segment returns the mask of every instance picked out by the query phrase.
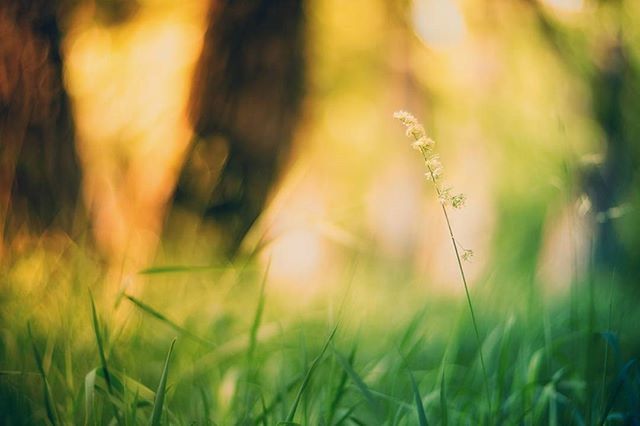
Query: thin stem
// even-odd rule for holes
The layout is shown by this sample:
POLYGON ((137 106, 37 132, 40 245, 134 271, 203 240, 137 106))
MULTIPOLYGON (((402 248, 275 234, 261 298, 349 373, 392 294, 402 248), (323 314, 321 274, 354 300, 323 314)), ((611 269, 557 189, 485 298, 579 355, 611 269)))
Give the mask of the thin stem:
POLYGON ((444 214, 450 237, 455 252, 456 258, 463 283, 466 297, 477 341, 481 365, 483 372, 486 393, 489 405, 489 410, 492 414, 492 404, 488 381, 488 376, 483 354, 479 330, 476 317, 467 283, 458 248, 452 230, 446 207, 442 205, 443 214, 444 214))
MULTIPOLYGON (((458 266, 465 292, 466 298, 470 313, 478 346, 481 366, 483 373, 485 390, 489 406, 489 415, 492 416, 492 404, 487 371, 482 350, 482 345, 478 325, 469 290, 463 266, 448 214, 445 203, 441 203, 441 206, 455 254, 458 266)), ((440 200, 442 193, 437 183, 436 176, 427 162, 426 166, 433 182, 437 195, 440 200)), ((425 161, 428 162, 428 152, 421 148, 421 152, 425 161)))

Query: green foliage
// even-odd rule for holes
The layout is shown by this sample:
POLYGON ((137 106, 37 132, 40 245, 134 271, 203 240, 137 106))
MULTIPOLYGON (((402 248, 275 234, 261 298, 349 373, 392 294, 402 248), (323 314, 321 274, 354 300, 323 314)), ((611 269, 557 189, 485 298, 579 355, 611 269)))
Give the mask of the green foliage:
MULTIPOLYGON (((24 335, 17 326, 2 335, 2 370, 0 374, 0 400, 3 423, 96 424, 255 424, 259 425, 354 424, 424 425, 429 424, 592 424, 615 425, 638 418, 640 376, 636 361, 640 338, 627 324, 638 318, 625 304, 625 292, 608 290, 606 299, 596 287, 593 326, 589 326, 589 295, 574 300, 581 314, 577 329, 569 319, 569 300, 493 314, 486 309, 487 293, 475 293, 483 328, 491 331, 481 340, 492 397, 491 407, 487 401, 475 333, 462 300, 435 299, 427 302, 416 312, 403 312, 401 297, 369 317, 350 312, 347 301, 340 322, 325 335, 330 316, 305 314, 299 319, 267 302, 265 294, 266 273, 249 273, 251 287, 237 290, 237 302, 254 295, 253 309, 229 299, 225 314, 236 319, 221 327, 201 313, 176 310, 176 305, 151 287, 141 296, 158 306, 152 313, 137 304, 116 306, 104 297, 88 301, 79 294, 67 300, 70 305, 83 298, 86 309, 61 310, 63 323, 78 315, 74 328, 59 328, 55 318, 36 317, 24 335), (184 334, 179 351, 173 354, 173 342, 167 354, 166 343, 176 327, 158 327, 171 314, 212 345, 206 345, 184 334), (29 347, 34 356, 26 361, 16 355, 29 347), (123 322, 116 318, 126 306, 129 314, 123 322), (392 320, 377 325, 374 318, 381 315, 392 320), (278 333, 268 332, 274 321, 279 324, 278 333)), ((358 286, 371 278, 365 275, 355 282, 355 291, 375 292, 388 290, 358 286)), ((211 289, 202 300, 212 299, 216 289, 211 289)))
POLYGON ((166 389, 170 358, 176 341, 176 338, 172 342, 165 361, 164 366, 158 387, 155 395, 153 409, 150 421, 150 426, 157 426, 161 424, 161 419, 163 411, 166 389))

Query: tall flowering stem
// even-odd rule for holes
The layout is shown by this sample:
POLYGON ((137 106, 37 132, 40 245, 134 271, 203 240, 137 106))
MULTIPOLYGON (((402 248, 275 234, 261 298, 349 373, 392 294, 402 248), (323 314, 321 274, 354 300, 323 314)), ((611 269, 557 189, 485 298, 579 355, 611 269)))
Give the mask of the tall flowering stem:
POLYGON ((478 325, 463 266, 463 260, 468 262, 473 256, 473 252, 460 246, 454 236, 447 207, 452 207, 458 209, 464 206, 466 198, 463 194, 453 195, 450 187, 443 186, 441 182, 443 168, 438 155, 434 153, 435 142, 427 136, 424 128, 412 114, 404 111, 399 111, 393 114, 406 128, 406 134, 412 141, 412 147, 421 153, 427 170, 425 175, 428 181, 432 182, 441 206, 455 254, 466 297, 477 341, 481 365, 483 371, 485 390, 489 405, 489 412, 492 413, 488 376, 484 359, 478 325))

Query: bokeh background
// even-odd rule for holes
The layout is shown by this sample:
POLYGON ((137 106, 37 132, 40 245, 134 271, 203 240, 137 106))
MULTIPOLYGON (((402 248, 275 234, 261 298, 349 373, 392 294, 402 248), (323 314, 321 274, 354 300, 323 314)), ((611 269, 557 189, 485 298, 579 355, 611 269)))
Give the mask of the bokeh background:
MULTIPOLYGON (((122 292, 144 299, 185 327, 224 340, 249 323, 259 277, 268 268, 268 317, 288 322, 334 318, 346 299, 352 328, 371 338, 371 346, 422 307, 425 300, 436 301, 430 339, 443 348, 451 319, 446 315, 465 296, 448 233, 433 187, 424 178, 424 165, 392 113, 406 109, 418 117, 437 144, 447 184, 468 196, 465 208, 450 214, 457 242, 476 255, 464 266, 484 317, 506 317, 523 311, 533 316, 531 305, 564 311, 556 325, 577 320, 582 309, 577 296, 595 292, 602 313, 614 298, 613 288, 622 292, 614 315, 633 343, 628 352, 638 352, 640 337, 622 318, 634 310, 640 274, 640 118, 640 3, 633 0, 348 0, 309 0, 284 7, 269 26, 242 24, 258 55, 246 52, 246 64, 270 58, 260 40, 274 40, 275 76, 284 78, 282 90, 230 78, 207 82, 201 75, 227 75, 221 70, 197 65, 208 48, 207 27, 228 23, 232 31, 217 37, 234 41, 233 24, 244 12, 225 14, 224 1, 186 0, 76 0, 61 3, 58 19, 61 74, 75 128, 73 140, 81 176, 72 226, 31 226, 16 219, 6 220, 3 260, 2 319, 5 364, 12 366, 26 338, 15 330, 30 319, 44 330, 56 329, 60 317, 88 348, 93 334, 68 312, 88 312, 86 288, 91 287, 115 324, 136 351, 171 334, 171 329, 153 327, 138 337, 143 321, 122 298, 122 292), (215 84, 242 98, 237 109, 248 114, 234 122, 201 117, 217 111, 215 84), (241 209, 228 211, 208 204, 216 187, 242 186, 241 209), (281 116, 270 115, 272 104, 261 105, 265 97, 282 107, 281 116), (238 166, 242 177, 220 178, 238 166), (278 54, 290 59, 292 68, 281 65, 278 54), (186 193, 175 190, 186 181, 186 193)), ((11 117, 11 83, 0 86, 5 142, 11 117)), ((230 400, 238 370, 221 372, 219 401, 230 400)), ((12 80, 13 67, 0 65, 0 82, 12 80)), ((5 165, 19 161, 4 147, 5 165)), ((12 63, 8 47, 2 60, 12 63)), ((4 179, 3 198, 11 192, 4 179)))
MULTIPOLYGON (((442 154, 449 183, 469 196, 468 207, 454 217, 459 241, 477 252, 471 275, 518 281, 539 280, 553 290, 568 284, 594 250, 599 266, 635 275, 640 244, 634 210, 637 200, 637 29, 638 6, 632 2, 560 1, 517 1, 503 2, 429 0, 413 2, 310 2, 305 9, 307 78, 303 111, 294 138, 294 152, 270 193, 271 202, 252 233, 273 236, 273 277, 311 290, 327 280, 325 276, 343 270, 344 250, 359 247, 398 264, 401 270, 416 270, 439 289, 455 290, 456 271, 433 195, 421 178, 421 163, 407 145, 391 113, 406 108, 422 119, 442 154)), ((77 123, 77 144, 83 171, 83 191, 99 249, 111 259, 135 259, 136 267, 151 261, 161 246, 162 224, 193 133, 186 118, 194 68, 202 48, 207 12, 207 2, 142 2, 120 22, 108 23, 96 18, 100 5, 83 5, 76 13, 64 38, 65 76, 77 123)), ((180 246, 181 256, 208 249, 180 246)))

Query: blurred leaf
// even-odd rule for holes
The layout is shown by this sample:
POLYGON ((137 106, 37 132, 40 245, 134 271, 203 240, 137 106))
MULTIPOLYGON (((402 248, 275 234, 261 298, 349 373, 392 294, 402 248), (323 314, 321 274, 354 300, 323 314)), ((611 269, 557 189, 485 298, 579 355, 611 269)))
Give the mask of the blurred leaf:
MULTIPOLYGON (((329 408, 329 413, 327 416, 327 423, 331 424, 339 405, 340 401, 345 393, 346 389, 346 385, 348 378, 348 373, 344 369, 340 377, 338 385, 335 393, 329 408)), ((355 344, 349 356, 348 361, 350 364, 354 362, 356 351, 356 347, 355 344)))
POLYGON ((305 376, 296 396, 293 405, 292 405, 286 420, 288 422, 293 422, 298 405, 305 390, 309 383, 312 376, 320 361, 321 360, 334 337, 337 331, 339 323, 334 326, 334 327, 324 344, 319 354, 313 361, 305 376))
POLYGON ((416 409, 419 423, 420 426, 427 426, 428 423, 425 411, 417 384, 413 375, 409 372, 410 377, 416 405, 416 409))
POLYGON ((91 420, 94 419, 94 403, 95 399, 96 377, 96 368, 88 373, 85 377, 85 426, 91 425, 91 420))
POLYGON ((620 371, 613 385, 612 386, 613 390, 611 393, 606 406, 602 414, 601 419, 599 424, 604 425, 610 412, 614 406, 617 398, 624 384, 627 382, 629 374, 632 368, 635 367, 637 361, 636 359, 632 359, 625 364, 620 371))
POLYGON ((441 422, 443 426, 448 426, 448 411, 446 395, 446 388, 445 373, 443 368, 441 379, 440 396, 441 422))
POLYGON ((622 358, 620 346, 619 339, 616 334, 610 331, 603 331, 605 332, 598 333, 603 339, 607 345, 613 349, 615 357, 616 365, 620 365, 622 358))
POLYGON ((140 309, 148 314, 166 324, 170 327, 182 334, 210 348, 215 347, 215 344, 198 336, 186 329, 180 326, 176 323, 157 310, 134 297, 124 293, 123 297, 130 301, 140 309))
POLYGON ((168 266, 164 266, 152 267, 144 269, 138 272, 138 274, 143 275, 158 275, 176 273, 187 273, 209 271, 222 270, 228 267, 228 265, 208 265, 199 266, 177 265, 170 265, 168 266))
POLYGON ((165 397, 166 385, 168 373, 170 358, 176 341, 175 337, 172 342, 166 357, 164 366, 154 401, 154 404, 152 414, 150 421, 150 426, 159 426, 162 414, 165 397))
POLYGON ((32 332, 30 323, 27 324, 28 335, 31 342, 36 364, 43 381, 43 389, 46 412, 49 420, 53 425, 57 425, 59 423, 59 419, 52 394, 49 382, 42 362, 42 358, 38 349, 34 338, 32 332))
POLYGON ((341 354, 336 350, 334 352, 337 360, 363 395, 370 406, 377 415, 380 416, 380 408, 377 403, 374 397, 369 388, 362 379, 355 371, 352 367, 348 360, 341 354))

